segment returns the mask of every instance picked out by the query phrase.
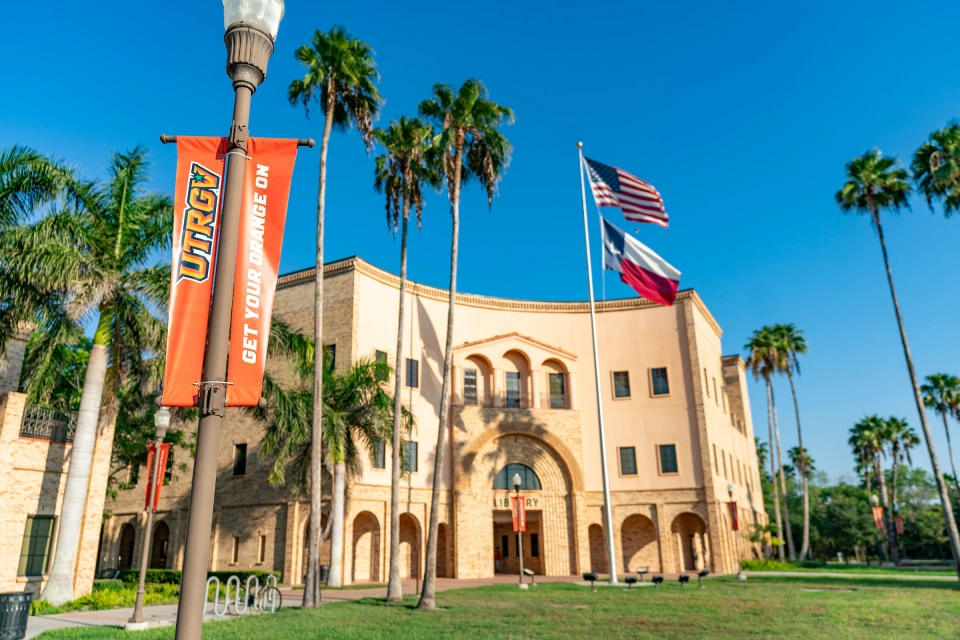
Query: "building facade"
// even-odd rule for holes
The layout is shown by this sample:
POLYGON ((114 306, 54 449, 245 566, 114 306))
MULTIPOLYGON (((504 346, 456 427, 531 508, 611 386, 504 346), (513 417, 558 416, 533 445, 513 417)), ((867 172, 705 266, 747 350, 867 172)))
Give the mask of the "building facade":
MULTIPOLYGON (((524 566, 547 576, 607 571, 596 397, 589 312, 587 303, 522 301, 458 294, 454 340, 452 410, 446 433, 439 518, 438 575, 472 579, 516 570, 518 558, 509 505, 515 472, 521 475, 528 520, 523 549, 524 566)), ((736 555, 756 557, 760 549, 745 538, 752 523, 765 524, 744 363, 738 356, 721 356, 721 328, 693 290, 681 292, 673 307, 661 307, 639 298, 598 303, 597 323, 617 562, 622 573, 644 565, 654 572, 694 571, 706 567, 720 574, 736 570, 736 555), (739 542, 731 530, 731 490, 741 528, 739 542)), ((303 582, 310 498, 269 482, 269 464, 258 455, 265 427, 249 414, 230 409, 222 430, 210 570, 259 569, 282 571, 285 583, 303 582)), ((403 399, 417 420, 409 439, 401 499, 400 531, 403 575, 422 573, 439 418, 447 306, 447 291, 408 282, 406 308, 403 399)), ((399 278, 355 257, 325 265, 324 342, 335 354, 335 367, 346 367, 359 358, 395 359, 399 278)), ((390 444, 364 454, 360 472, 349 479, 343 564, 345 582, 386 581, 390 518, 390 444)), ((135 568, 142 536, 145 477, 107 504, 98 562, 100 568, 135 568)), ((181 569, 192 470, 176 472, 162 492, 151 554, 151 566, 181 569)), ((313 268, 280 277, 274 313, 297 330, 313 333, 313 268)), ((321 551, 321 563, 329 563, 328 542, 321 551)))

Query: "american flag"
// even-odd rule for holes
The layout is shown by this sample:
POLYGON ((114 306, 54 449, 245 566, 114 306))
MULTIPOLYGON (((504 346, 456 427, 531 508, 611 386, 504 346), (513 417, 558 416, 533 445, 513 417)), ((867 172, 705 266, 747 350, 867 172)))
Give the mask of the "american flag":
POLYGON ((584 157, 592 192, 598 207, 608 206, 619 208, 628 220, 636 222, 656 224, 664 228, 668 227, 669 218, 659 192, 650 184, 618 168, 606 165, 584 157))

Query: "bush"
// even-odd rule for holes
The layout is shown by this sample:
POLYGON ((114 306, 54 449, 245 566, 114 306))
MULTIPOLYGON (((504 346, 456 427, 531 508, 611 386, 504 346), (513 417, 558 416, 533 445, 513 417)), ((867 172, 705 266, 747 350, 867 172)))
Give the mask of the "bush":
MULTIPOLYGON (((181 581, 181 570, 151 569, 146 572, 145 582, 155 584, 168 584, 179 585, 181 581)), ((276 576, 279 582, 281 573, 259 570, 240 570, 236 571, 227 571, 209 572, 208 577, 217 576, 224 584, 230 576, 236 575, 243 584, 250 575, 257 576, 262 584, 266 576, 271 574, 276 576)), ((136 585, 139 579, 139 570, 126 570, 120 572, 120 578, 123 582, 136 585)))
POLYGON ((740 563, 744 570, 755 571, 788 571, 800 568, 824 568, 827 566, 825 561, 819 560, 791 561, 767 560, 744 560, 740 563))
MULTIPOLYGON (((44 615, 77 611, 114 609, 133 606, 136 598, 137 585, 119 580, 96 580, 91 593, 59 606, 55 606, 45 601, 34 601, 31 605, 31 615, 44 615)), ((179 595, 179 586, 167 584, 147 584, 145 588, 144 601, 145 605, 176 603, 179 595)))

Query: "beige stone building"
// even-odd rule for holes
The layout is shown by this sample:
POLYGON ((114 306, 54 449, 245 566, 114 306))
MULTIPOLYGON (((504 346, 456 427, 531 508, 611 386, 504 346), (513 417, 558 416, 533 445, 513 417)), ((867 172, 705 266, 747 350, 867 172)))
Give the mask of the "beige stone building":
MULTIPOLYGON (((529 519, 523 547, 525 566, 548 576, 607 570, 602 512, 602 487, 590 321, 587 303, 523 301, 459 294, 454 341, 453 408, 442 475, 438 572, 445 577, 474 578, 516 570, 517 550, 509 510, 513 473, 521 473, 529 519)), ((735 545, 727 508, 729 483, 745 530, 754 522, 765 523, 744 364, 738 356, 722 356, 720 327, 694 290, 682 291, 673 307, 661 307, 638 298, 599 303, 597 319, 613 510, 615 554, 621 573, 644 565, 654 572, 694 571, 705 566, 718 573, 736 570, 735 545)), ((268 464, 258 456, 263 427, 246 414, 230 409, 222 433, 210 569, 262 569, 282 571, 285 583, 302 582, 309 508, 308 497, 268 482, 268 464)), ((447 302, 446 291, 410 282, 408 287, 403 399, 416 416, 402 490, 401 541, 404 575, 421 573, 438 425, 447 302)), ((338 368, 362 357, 394 359, 399 278, 355 257, 325 265, 325 343, 334 348, 338 368)), ((390 452, 388 447, 365 455, 361 472, 350 480, 344 536, 344 577, 347 582, 385 581, 390 519, 390 452)), ((99 554, 99 568, 136 566, 143 524, 144 478, 108 504, 99 554)), ((181 568, 191 473, 180 472, 163 490, 151 554, 152 566, 181 568)), ((313 269, 281 276, 274 313, 302 331, 312 331, 313 269)), ((759 550, 742 537, 738 546, 742 557, 755 557, 759 550)), ((329 562, 329 548, 324 548, 321 562, 329 562)))

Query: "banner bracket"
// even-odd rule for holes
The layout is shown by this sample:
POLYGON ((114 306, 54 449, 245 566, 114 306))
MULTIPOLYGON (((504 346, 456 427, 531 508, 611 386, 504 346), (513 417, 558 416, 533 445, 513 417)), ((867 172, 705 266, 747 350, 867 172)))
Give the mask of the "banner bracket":
MULTIPOLYGON (((297 139, 298 147, 302 147, 315 148, 315 140, 312 138, 297 139)), ((173 135, 161 134, 159 138, 162 144, 175 143, 177 142, 177 136, 173 135)))

